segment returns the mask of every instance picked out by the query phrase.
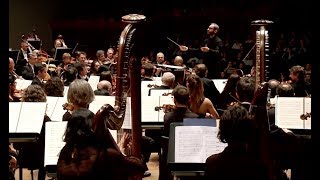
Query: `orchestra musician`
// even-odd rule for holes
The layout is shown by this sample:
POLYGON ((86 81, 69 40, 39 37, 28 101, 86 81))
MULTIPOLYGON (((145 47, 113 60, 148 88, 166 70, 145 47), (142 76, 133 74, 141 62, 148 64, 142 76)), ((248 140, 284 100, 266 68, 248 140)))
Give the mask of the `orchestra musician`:
MULTIPOLYGON (((174 122, 183 122, 184 117, 185 118, 196 118, 199 116, 188 109, 190 95, 187 87, 179 85, 173 89, 172 94, 174 102, 174 103, 176 107, 173 111, 169 112, 164 115, 164 124, 163 135, 168 138, 169 138, 170 123, 174 122)), ((167 167, 168 145, 168 141, 163 143, 162 152, 162 153, 159 159, 159 180, 164 180, 173 179, 172 175, 168 167, 167 167)))
POLYGON ((65 42, 63 37, 60 33, 57 38, 54 42, 54 46, 55 48, 59 47, 62 48, 60 47, 64 48, 68 48, 68 47, 65 42))

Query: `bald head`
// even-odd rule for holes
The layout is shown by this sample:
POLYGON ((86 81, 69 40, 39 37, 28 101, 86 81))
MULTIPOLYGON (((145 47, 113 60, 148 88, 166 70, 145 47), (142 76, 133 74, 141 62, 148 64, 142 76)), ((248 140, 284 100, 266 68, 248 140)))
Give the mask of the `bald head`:
POLYGON ((183 58, 180 56, 176 56, 174 60, 174 65, 177 66, 183 66, 183 58))
POLYGON ((112 88, 112 86, 110 82, 106 80, 101 80, 103 81, 98 82, 97 87, 97 89, 104 89, 109 90, 107 89, 112 88))
POLYGON ((175 79, 175 75, 173 73, 169 72, 165 72, 163 75, 161 81, 162 79, 162 84, 170 87, 173 88, 173 86, 175 79))

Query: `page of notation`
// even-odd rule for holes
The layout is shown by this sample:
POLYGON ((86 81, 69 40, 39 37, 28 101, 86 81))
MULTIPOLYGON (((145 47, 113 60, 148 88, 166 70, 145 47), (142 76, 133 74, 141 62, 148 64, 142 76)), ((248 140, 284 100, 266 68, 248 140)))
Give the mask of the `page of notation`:
POLYGON ((56 165, 59 157, 59 154, 65 143, 63 140, 64 133, 67 126, 67 121, 58 122, 54 122, 53 121, 45 123, 45 151, 44 164, 45 166, 50 165, 56 165))
POLYGON ((141 96, 148 96, 149 91, 150 87, 147 86, 150 84, 154 84, 157 82, 153 81, 141 81, 141 96))
POLYGON ((67 103, 67 101, 65 97, 59 97, 57 101, 56 105, 52 113, 51 117, 49 116, 52 122, 53 121, 62 121, 63 115, 68 111, 63 109, 63 104, 67 103))
MULTIPOLYGON (((307 98, 304 98, 305 105, 305 109, 304 113, 311 113, 311 98, 305 97, 307 98)), ((310 129, 311 131, 311 117, 308 117, 307 120, 304 121, 304 129, 310 129)))
POLYGON ((159 96, 141 96, 141 122, 159 122, 159 111, 155 111, 155 107, 159 106, 159 96))
POLYGON ((65 98, 67 99, 67 95, 69 87, 70 86, 64 86, 64 93, 63 93, 65 98))
POLYGON ((54 110, 58 101, 59 97, 49 96, 47 96, 47 106, 46 113, 48 117, 51 117, 54 110))
POLYGON ((17 128, 20 112, 22 104, 22 102, 9 102, 9 133, 15 133, 17 128))
POLYGON ((172 91, 172 89, 151 89, 150 95, 153 96, 163 96, 164 93, 171 93, 172 91))
POLYGON ((23 102, 21 108, 19 120, 17 128, 17 133, 40 133, 43 123, 45 113, 46 109, 46 103, 44 102, 23 102))
POLYGON ((23 82, 20 88, 20 90, 25 89, 30 85, 31 85, 32 81, 33 80, 23 80, 23 82))
POLYGON ((205 163, 206 159, 211 155, 219 153, 223 151, 227 144, 220 142, 217 137, 218 127, 198 126, 176 126, 175 129, 175 162, 180 163, 205 163))
POLYGON ((16 88, 17 90, 21 90, 22 84, 24 83, 24 79, 17 79, 15 80, 16 84, 16 88))
MULTIPOLYGON (((163 104, 175 105, 173 100, 173 96, 171 95, 167 96, 159 96, 160 101, 159 105, 160 103, 160 106, 165 105, 163 104)), ((165 114, 163 110, 160 110, 159 113, 159 122, 164 122, 164 116, 165 114)))
POLYGON ((93 112, 94 113, 96 113, 102 106, 106 104, 110 104, 113 108, 115 104, 115 96, 108 96, 96 95, 94 101, 90 103, 89 108, 89 110, 93 112))
POLYGON ((216 87, 220 93, 222 92, 226 84, 227 80, 228 79, 215 79, 211 80, 213 81, 216 87))
POLYGON ((304 129, 304 122, 300 119, 300 115, 302 115, 304 110, 304 102, 302 97, 278 97, 276 98, 275 111, 275 124, 280 127, 282 128, 295 129, 304 129))
POLYGON ((88 80, 88 82, 92 88, 94 92, 97 88, 97 85, 100 79, 100 76, 97 76, 91 75, 88 80))

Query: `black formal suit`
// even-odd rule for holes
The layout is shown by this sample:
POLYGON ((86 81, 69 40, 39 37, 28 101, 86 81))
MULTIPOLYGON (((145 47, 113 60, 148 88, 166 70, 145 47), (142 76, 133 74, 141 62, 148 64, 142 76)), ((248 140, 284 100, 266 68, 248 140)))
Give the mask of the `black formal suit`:
POLYGON ((22 70, 22 77, 27 80, 33 80, 33 79, 35 76, 34 71, 30 64, 29 63, 25 65, 22 70))
MULTIPOLYGON (((24 52, 20 49, 18 55, 16 63, 15 61, 15 66, 16 72, 18 75, 22 75, 22 73, 24 66, 26 66, 28 63, 28 61, 26 57, 25 59, 24 52)), ((28 54, 32 52, 28 49, 25 53, 28 54)))
POLYGON ((212 155, 206 159, 206 164, 205 177, 209 180, 230 180, 235 179, 256 180, 268 180, 267 169, 258 159, 257 156, 250 152, 246 151, 245 147, 241 147, 233 148, 229 146, 224 149, 224 151, 218 154, 212 155))
MULTIPOLYGON (((188 108, 184 107, 177 107, 174 111, 166 113, 164 116, 164 130, 163 135, 167 137, 169 137, 170 125, 173 122, 183 122, 183 119, 186 118, 198 118, 198 115, 190 111, 188 108)), ((159 166, 159 180, 164 180, 173 179, 169 169, 168 168, 166 163, 167 159, 168 149, 168 141, 162 141, 162 154, 160 155, 159 166)))
POLYGON ((200 78, 203 83, 204 91, 204 96, 211 100, 211 101, 216 108, 218 103, 218 98, 220 95, 220 93, 216 87, 213 81, 212 80, 205 77, 201 77, 203 78, 200 78))
POLYGON ((38 77, 34 77, 32 81, 31 85, 38 85, 42 87, 43 88, 44 88, 44 84, 38 77))

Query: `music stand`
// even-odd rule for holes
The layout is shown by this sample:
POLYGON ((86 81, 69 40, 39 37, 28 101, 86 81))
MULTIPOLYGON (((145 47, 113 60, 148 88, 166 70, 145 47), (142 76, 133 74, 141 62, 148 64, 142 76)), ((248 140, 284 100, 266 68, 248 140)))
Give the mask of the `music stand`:
POLYGON ((41 43, 42 45, 41 40, 27 40, 29 44, 31 44, 35 49, 40 50, 41 48, 41 43))
POLYGON ((65 53, 69 53, 71 56, 72 50, 71 48, 65 48, 57 47, 55 51, 54 60, 56 60, 58 62, 62 61, 62 55, 65 53))
POLYGON ((9 50, 9 57, 13 59, 14 61, 15 62, 16 62, 18 58, 19 50, 9 50))

